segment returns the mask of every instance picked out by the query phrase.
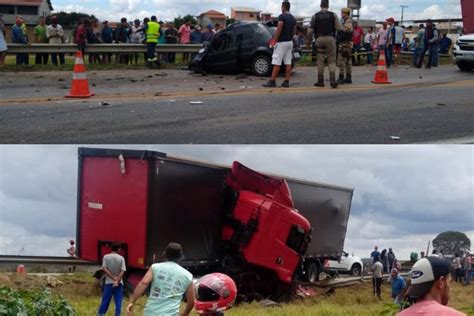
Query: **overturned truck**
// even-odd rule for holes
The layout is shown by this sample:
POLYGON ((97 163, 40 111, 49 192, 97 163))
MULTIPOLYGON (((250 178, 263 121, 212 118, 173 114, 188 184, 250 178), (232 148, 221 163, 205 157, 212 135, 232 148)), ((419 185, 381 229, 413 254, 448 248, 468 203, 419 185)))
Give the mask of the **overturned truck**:
POLYGON ((173 157, 161 152, 88 148, 79 148, 77 219, 77 255, 82 259, 99 263, 105 254, 109 253, 111 242, 122 244, 121 251, 127 263, 126 287, 133 288, 151 264, 162 261, 162 251, 170 241, 183 244, 185 259, 179 263, 195 275, 202 275, 209 272, 223 272, 233 277, 241 294, 246 300, 261 296, 281 299, 290 292, 297 281, 316 281, 328 260, 337 258, 342 254, 353 192, 352 189, 259 173, 235 161, 231 168, 173 157))

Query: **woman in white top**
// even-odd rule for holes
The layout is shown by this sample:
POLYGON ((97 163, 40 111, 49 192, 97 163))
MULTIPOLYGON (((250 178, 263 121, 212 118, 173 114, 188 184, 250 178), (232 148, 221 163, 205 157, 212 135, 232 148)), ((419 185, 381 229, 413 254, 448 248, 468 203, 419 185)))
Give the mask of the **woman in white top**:
POLYGON ((3 65, 6 55, 7 47, 5 37, 5 29, 4 22, 1 14, 0 16, 0 65, 3 65))

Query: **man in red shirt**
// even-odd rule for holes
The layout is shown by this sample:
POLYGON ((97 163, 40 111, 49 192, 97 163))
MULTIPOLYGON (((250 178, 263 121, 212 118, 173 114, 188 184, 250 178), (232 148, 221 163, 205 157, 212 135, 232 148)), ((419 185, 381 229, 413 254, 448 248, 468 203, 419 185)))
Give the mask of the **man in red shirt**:
POLYGON ((82 24, 80 24, 75 35, 75 43, 77 44, 78 48, 82 53, 84 57, 84 55, 89 29, 91 25, 90 20, 86 18, 86 19, 83 20, 82 24))
MULTIPOLYGON (((364 32, 362 28, 357 24, 359 23, 355 21, 354 23, 353 36, 353 40, 352 38, 353 43, 352 58, 352 64, 355 65, 355 58, 354 54, 359 54, 361 49, 362 44, 362 40, 364 37, 364 32)), ((360 65, 360 61, 361 61, 360 55, 357 55, 357 65, 360 65)))
POLYGON ((451 279, 450 270, 450 262, 438 257, 427 257, 417 261, 414 265, 411 272, 411 283, 407 295, 417 300, 417 302, 409 308, 396 315, 401 316, 419 316, 426 315, 449 316, 459 316, 466 315, 447 306, 450 294, 450 283, 451 279))

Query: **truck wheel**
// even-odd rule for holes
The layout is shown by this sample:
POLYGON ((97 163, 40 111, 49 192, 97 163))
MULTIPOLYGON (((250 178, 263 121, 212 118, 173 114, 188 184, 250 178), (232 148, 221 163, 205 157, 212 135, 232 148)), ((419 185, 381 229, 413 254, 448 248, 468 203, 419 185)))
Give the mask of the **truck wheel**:
POLYGON ((356 263, 354 264, 353 264, 350 271, 351 275, 356 276, 360 276, 361 274, 361 265, 357 263, 356 263))
POLYGON ((268 55, 262 54, 258 54, 260 55, 255 56, 252 61, 251 68, 252 73, 257 76, 268 76, 270 75, 272 70, 271 59, 268 55))
POLYGON ((463 61, 458 61, 457 64, 458 68, 462 71, 467 72, 471 71, 474 67, 474 65, 463 61))
POLYGON ((311 283, 319 280, 319 268, 317 264, 313 262, 310 262, 306 267, 306 271, 305 269, 306 274, 305 277, 306 281, 311 283))

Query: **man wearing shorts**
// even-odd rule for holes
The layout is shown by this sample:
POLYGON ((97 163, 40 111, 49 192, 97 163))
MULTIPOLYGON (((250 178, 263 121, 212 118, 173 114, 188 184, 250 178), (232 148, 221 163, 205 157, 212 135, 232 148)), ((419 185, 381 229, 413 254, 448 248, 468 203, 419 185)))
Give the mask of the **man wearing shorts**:
POLYGON ((262 86, 267 87, 276 87, 276 78, 279 74, 282 63, 284 63, 286 68, 285 79, 282 85, 282 87, 288 88, 292 68, 293 50, 293 39, 296 27, 296 19, 289 13, 290 9, 290 4, 287 0, 282 3, 282 14, 279 16, 277 29, 274 37, 271 42, 271 46, 274 46, 274 49, 272 59, 273 70, 271 79, 267 83, 262 86))

